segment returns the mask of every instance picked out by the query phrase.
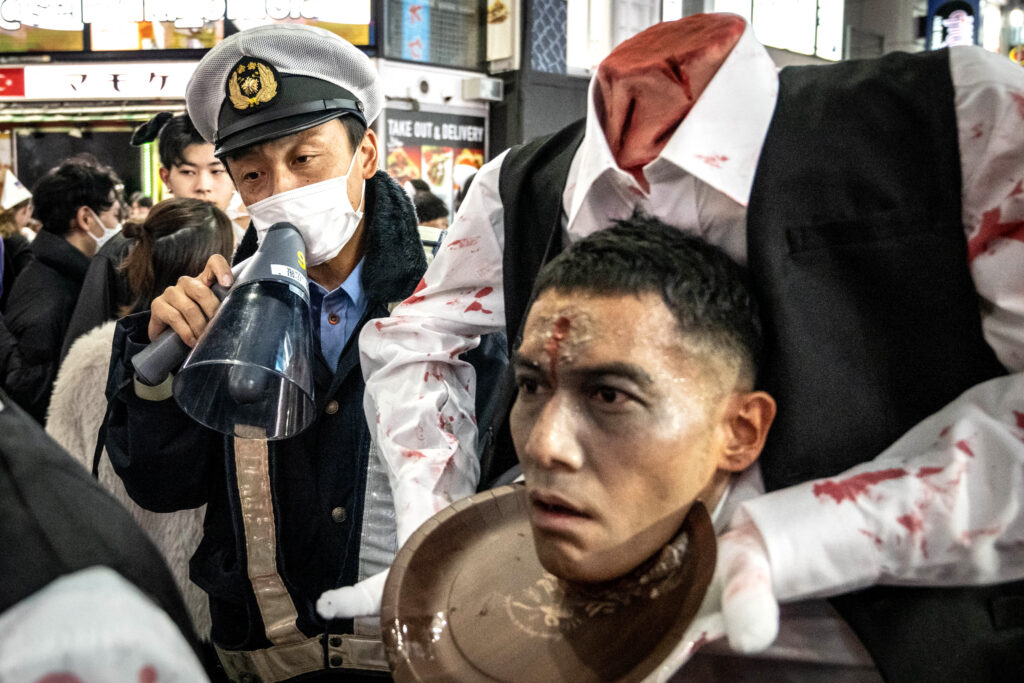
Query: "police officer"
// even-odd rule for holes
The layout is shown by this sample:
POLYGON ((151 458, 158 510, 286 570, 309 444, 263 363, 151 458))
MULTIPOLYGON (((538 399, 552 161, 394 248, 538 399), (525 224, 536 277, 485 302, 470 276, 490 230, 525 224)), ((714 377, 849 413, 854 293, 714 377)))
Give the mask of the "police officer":
POLYGON ((107 446, 112 461, 135 501, 151 510, 175 510, 207 504, 204 538, 191 563, 191 578, 209 593, 213 643, 224 669, 231 680, 355 679, 373 669, 386 670, 375 623, 320 619, 313 604, 323 591, 351 584, 386 567, 394 553, 394 528, 380 512, 392 508, 387 480, 370 448, 370 436, 362 412, 363 384, 356 333, 367 320, 387 315, 387 304, 409 296, 426 266, 412 205, 403 190, 378 168, 378 140, 369 126, 380 112, 383 97, 371 60, 351 44, 326 30, 296 25, 274 25, 238 32, 211 50, 200 63, 185 92, 190 118, 227 167, 253 221, 235 255, 236 262, 252 254, 271 225, 284 220, 296 225, 304 238, 316 351, 314 379, 319 416, 311 428, 292 439, 270 442, 221 436, 193 422, 170 399, 170 384, 147 388, 134 380, 129 359, 169 326, 192 347, 220 304, 209 287, 232 282, 229 264, 217 255, 197 277, 184 277, 153 301, 151 312, 127 318, 119 324, 108 393, 111 402, 107 446))

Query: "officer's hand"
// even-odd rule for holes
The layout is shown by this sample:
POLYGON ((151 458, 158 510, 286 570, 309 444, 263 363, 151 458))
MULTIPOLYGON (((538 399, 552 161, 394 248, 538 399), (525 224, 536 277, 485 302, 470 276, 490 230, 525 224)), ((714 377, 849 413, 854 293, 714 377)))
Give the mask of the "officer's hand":
POLYGON ((227 288, 233 280, 230 268, 225 258, 219 254, 214 254, 209 259, 203 271, 196 277, 181 276, 176 284, 168 288, 152 302, 148 334, 151 341, 155 340, 167 327, 171 327, 189 347, 194 347, 208 320, 213 316, 220 303, 217 297, 210 288, 216 281, 227 288))
POLYGON ((351 618, 363 616, 377 616, 380 612, 383 588, 388 575, 388 571, 383 571, 354 585, 324 592, 318 600, 316 605, 318 613, 325 619, 351 618))
POLYGON ((779 625, 779 606, 772 589, 770 564, 765 546, 760 534, 753 522, 749 521, 733 528, 719 538, 717 563, 713 582, 714 590, 721 590, 721 607, 726 635, 732 649, 739 652, 750 653, 761 651, 770 646, 777 636, 779 625))

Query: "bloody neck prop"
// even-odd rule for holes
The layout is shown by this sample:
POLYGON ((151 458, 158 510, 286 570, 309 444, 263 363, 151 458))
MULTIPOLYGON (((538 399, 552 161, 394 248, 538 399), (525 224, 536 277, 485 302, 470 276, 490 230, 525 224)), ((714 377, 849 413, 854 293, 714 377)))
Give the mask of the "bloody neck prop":
POLYGON ((620 168, 633 174, 641 183, 645 183, 641 169, 647 163, 656 158, 740 38, 746 22, 734 14, 699 14, 671 22, 660 23, 621 43, 599 64, 595 97, 596 112, 612 153, 620 168))

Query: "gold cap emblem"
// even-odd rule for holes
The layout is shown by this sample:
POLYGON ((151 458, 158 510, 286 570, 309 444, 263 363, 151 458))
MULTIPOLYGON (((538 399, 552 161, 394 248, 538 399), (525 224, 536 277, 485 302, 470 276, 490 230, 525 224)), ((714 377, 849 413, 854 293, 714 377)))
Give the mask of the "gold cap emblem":
POLYGON ((229 73, 227 81, 228 96, 234 109, 240 113, 253 111, 268 103, 272 102, 278 93, 279 86, 276 72, 272 66, 260 60, 251 58, 243 58, 229 73))

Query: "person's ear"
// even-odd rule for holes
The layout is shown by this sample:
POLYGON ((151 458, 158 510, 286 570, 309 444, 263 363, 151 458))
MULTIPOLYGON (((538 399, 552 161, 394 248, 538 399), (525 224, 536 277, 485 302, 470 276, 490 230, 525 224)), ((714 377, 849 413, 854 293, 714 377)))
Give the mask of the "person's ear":
POLYGON ((749 392, 737 392, 731 396, 725 420, 726 437, 719 464, 720 469, 735 472, 743 471, 756 460, 762 451, 770 427, 776 413, 776 403, 772 396, 762 390, 749 392))
POLYGON ((378 142, 375 134, 373 130, 368 128, 360 144, 360 149, 363 153, 363 157, 360 163, 360 175, 365 179, 369 179, 376 173, 378 165, 378 142))
POLYGON ((88 206, 83 205, 77 208, 73 218, 77 225, 79 227, 87 232, 91 232, 88 221, 92 218, 92 214, 88 206))
POLYGON ((166 188, 173 194, 168 184, 170 175, 170 170, 163 166, 159 166, 158 173, 160 178, 166 188))

